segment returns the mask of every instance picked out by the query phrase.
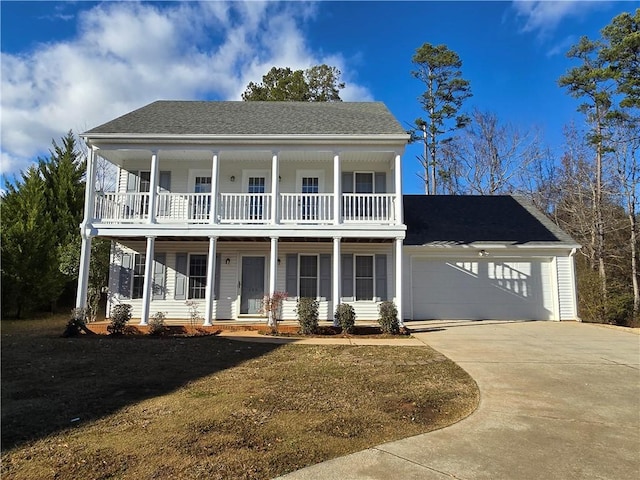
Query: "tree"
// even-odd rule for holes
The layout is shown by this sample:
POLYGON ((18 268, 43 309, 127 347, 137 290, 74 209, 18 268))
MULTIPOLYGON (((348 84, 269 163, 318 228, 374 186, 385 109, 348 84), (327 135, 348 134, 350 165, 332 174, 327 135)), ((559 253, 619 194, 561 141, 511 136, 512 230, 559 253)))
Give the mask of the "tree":
POLYGON ((270 71, 264 75, 260 84, 250 82, 242 95, 243 101, 293 101, 316 102, 341 101, 338 91, 344 88, 345 84, 339 81, 341 73, 336 67, 328 66, 324 64, 311 67, 305 70, 292 70, 288 67, 284 68, 272 67, 270 71))
POLYGON ((615 17, 610 24, 603 28, 602 35, 605 43, 600 53, 603 60, 608 63, 610 77, 616 82, 616 93, 622 97, 618 105, 622 108, 640 108, 640 9, 636 9, 634 16, 626 12, 615 17))
POLYGON ((58 145, 56 141, 52 141, 53 148, 48 159, 39 158, 39 169, 45 183, 45 195, 47 203, 47 209, 55 227, 57 245, 64 245, 78 235, 78 230, 83 215, 85 186, 82 180, 85 173, 85 165, 83 161, 83 155, 78 151, 74 134, 70 130, 62 139, 62 144, 58 145))
POLYGON ((472 112, 470 122, 461 133, 443 145, 442 151, 449 170, 443 179, 445 188, 449 193, 491 195, 513 193, 520 189, 523 178, 527 176, 528 168, 543 159, 546 154, 540 146, 539 133, 534 129, 525 131, 508 124, 502 123, 494 113, 481 111, 477 109, 472 112))
POLYGON ((309 92, 310 96, 309 101, 316 102, 320 102, 341 101, 338 91, 345 88, 345 83, 340 81, 341 72, 335 67, 323 64, 321 65, 313 66, 306 70, 304 74, 309 88, 309 92))
POLYGON ((442 136, 449 131, 464 127, 470 121, 467 116, 459 113, 464 100, 472 96, 469 82, 462 78, 461 68, 462 62, 457 54, 449 49, 446 45, 432 45, 425 42, 414 54, 412 61, 416 69, 411 72, 412 76, 424 83, 426 90, 419 98, 426 115, 426 119, 418 118, 415 122, 417 129, 421 131, 424 144, 424 155, 421 161, 424 173, 422 177, 425 183, 425 193, 437 194, 437 177, 442 167, 438 153, 440 143, 449 140, 442 136))
POLYGON ((605 125, 612 104, 611 95, 612 86, 609 81, 610 77, 604 60, 599 53, 603 46, 600 41, 591 41, 586 37, 582 37, 577 45, 573 46, 566 55, 570 58, 581 60, 581 65, 574 67, 559 79, 559 85, 568 89, 569 94, 575 98, 583 100, 578 109, 585 117, 590 126, 588 140, 595 148, 595 176, 594 193, 595 231, 595 258, 597 262, 602 295, 606 298, 607 294, 607 279, 604 254, 605 232, 602 208, 603 204, 603 158, 606 150, 605 125))
POLYGON ((36 167, 32 166, 15 181, 15 186, 7 182, 5 186, 6 191, 1 200, 1 211, 3 226, 1 233, 3 315, 13 309, 18 319, 26 311, 32 311, 58 299, 64 285, 64 278, 57 268, 55 227, 50 214, 47 209, 46 184, 36 167))

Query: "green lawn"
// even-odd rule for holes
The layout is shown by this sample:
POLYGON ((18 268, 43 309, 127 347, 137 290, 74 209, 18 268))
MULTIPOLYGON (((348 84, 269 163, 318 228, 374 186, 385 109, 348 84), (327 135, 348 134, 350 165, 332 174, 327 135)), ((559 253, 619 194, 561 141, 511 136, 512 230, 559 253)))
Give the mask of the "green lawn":
POLYGON ((60 338, 66 318, 2 322, 2 478, 18 479, 105 479, 109 478, 168 479, 182 478, 233 479, 269 478, 318 462, 385 442, 447 426, 473 412, 480 396, 474 381, 460 368, 430 348, 282 345, 241 343, 213 336, 164 338, 95 336, 70 339, 60 338))

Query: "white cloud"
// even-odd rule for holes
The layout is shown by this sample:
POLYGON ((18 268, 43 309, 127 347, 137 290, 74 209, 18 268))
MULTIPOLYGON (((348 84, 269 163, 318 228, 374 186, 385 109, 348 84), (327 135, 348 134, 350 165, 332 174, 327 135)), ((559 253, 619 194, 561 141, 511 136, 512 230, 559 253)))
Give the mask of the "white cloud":
POLYGON ((536 32, 543 37, 553 32, 560 23, 567 18, 572 17, 582 17, 591 10, 602 8, 606 2, 596 2, 580 0, 565 0, 561 1, 537 0, 513 0, 512 6, 518 16, 524 18, 523 32, 536 32))
POLYGON ((1 92, 1 153, 0 173, 11 176, 27 166, 37 155, 46 153, 53 139, 58 139, 70 129, 81 132, 158 99, 191 99, 204 98, 238 100, 248 81, 258 81, 273 65, 303 68, 325 62, 339 67, 348 86, 343 93, 344 100, 366 100, 372 97, 367 89, 351 81, 349 67, 340 54, 325 57, 311 50, 300 25, 313 17, 315 6, 303 3, 241 2, 163 3, 157 5, 123 2, 107 2, 79 12, 75 15, 79 33, 71 40, 44 44, 25 54, 16 55, 3 53, 0 58, 2 69, 1 92))

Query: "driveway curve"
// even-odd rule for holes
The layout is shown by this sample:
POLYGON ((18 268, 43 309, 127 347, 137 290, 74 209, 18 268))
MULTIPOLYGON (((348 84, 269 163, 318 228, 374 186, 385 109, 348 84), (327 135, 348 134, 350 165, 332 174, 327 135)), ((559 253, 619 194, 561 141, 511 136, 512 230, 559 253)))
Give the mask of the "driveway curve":
POLYGON ((456 479, 461 480, 484 479, 577 479, 640 479, 640 336, 630 331, 574 322, 431 321, 408 324, 416 337, 458 363, 477 381, 481 392, 480 406, 475 413, 458 423, 444 429, 382 445, 306 468, 281 477, 287 479, 368 479, 456 479))

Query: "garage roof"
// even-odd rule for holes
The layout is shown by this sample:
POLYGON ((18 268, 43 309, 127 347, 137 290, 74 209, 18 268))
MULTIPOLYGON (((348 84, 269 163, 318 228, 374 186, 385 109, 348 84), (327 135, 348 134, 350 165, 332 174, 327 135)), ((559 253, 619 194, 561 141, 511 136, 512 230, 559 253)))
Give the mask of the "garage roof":
POLYGON ((404 195, 404 222, 408 226, 404 245, 425 245, 448 244, 460 245, 478 243, 545 245, 556 245, 560 247, 576 247, 577 243, 551 221, 531 203, 522 197, 506 195, 493 196, 415 195, 404 195))

